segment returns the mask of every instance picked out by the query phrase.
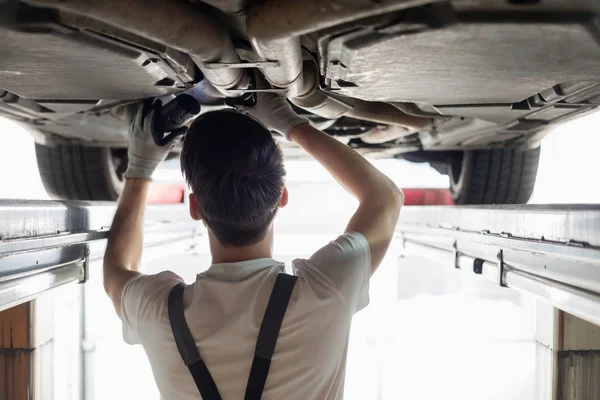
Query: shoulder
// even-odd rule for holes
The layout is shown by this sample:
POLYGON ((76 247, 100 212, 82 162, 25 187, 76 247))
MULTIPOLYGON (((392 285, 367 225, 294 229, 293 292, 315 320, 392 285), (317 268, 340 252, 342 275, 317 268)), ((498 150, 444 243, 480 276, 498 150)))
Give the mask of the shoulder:
POLYGON ((130 279, 125 284, 121 298, 121 319, 131 321, 143 319, 148 314, 155 314, 159 308, 161 308, 173 286, 184 281, 181 277, 175 273, 170 271, 164 271, 157 274, 149 275, 140 275, 130 279))
POLYGON ((338 265, 343 264, 345 268, 350 268, 354 267, 360 269, 370 264, 370 251, 367 239, 361 234, 357 232, 349 232, 338 237, 313 253, 308 260, 311 265, 319 267, 328 267, 332 265, 338 265))
POLYGON ((339 236, 326 247, 334 248, 338 255, 343 255, 347 257, 351 257, 355 256, 360 257, 366 257, 370 256, 369 251, 369 244, 366 238, 361 233, 355 232, 349 232, 339 236))
POLYGON ((150 297, 169 292, 174 285, 183 281, 183 279, 178 275, 171 271, 164 271, 157 274, 147 275, 143 274, 135 277, 126 282, 123 288, 122 298, 124 303, 126 298, 133 299, 141 296, 150 297))
POLYGON ((151 275, 140 275, 128 280, 123 289, 121 303, 121 318, 123 325, 123 332, 126 343, 135 344, 140 342, 139 337, 140 328, 147 322, 154 322, 164 317, 164 314, 167 309, 167 302, 168 294, 175 285, 184 281, 181 277, 170 271, 164 271, 160 273, 151 275))
POLYGON ((313 292, 319 297, 327 296, 332 293, 338 293, 355 312, 366 305, 368 292, 371 267, 370 251, 368 242, 362 234, 355 232, 350 232, 338 237, 319 249, 307 259, 298 259, 294 261, 294 266, 300 279, 306 281, 313 292))

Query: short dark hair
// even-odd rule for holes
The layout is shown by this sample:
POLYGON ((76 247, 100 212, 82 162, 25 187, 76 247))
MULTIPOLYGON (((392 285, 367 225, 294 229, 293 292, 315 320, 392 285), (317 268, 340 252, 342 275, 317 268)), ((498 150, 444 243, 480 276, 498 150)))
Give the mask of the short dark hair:
POLYGON ((269 130, 252 118, 235 111, 227 110, 208 112, 200 116, 192 123, 185 138, 181 155, 181 165, 182 171, 199 205, 200 214, 208 227, 222 245, 239 247, 256 243, 263 239, 277 211, 284 186, 285 169, 281 150, 274 140, 269 130))

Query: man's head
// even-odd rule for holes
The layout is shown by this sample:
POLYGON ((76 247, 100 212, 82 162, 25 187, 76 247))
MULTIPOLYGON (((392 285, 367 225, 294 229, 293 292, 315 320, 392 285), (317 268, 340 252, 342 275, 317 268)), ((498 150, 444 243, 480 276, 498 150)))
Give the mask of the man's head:
POLYGON ((190 208, 193 219, 202 219, 221 245, 228 247, 238 247, 251 245, 261 241, 270 227, 278 207, 286 205, 287 195, 284 184, 285 171, 281 151, 266 128, 254 119, 234 111, 216 111, 201 115, 192 124, 186 136, 181 156, 181 164, 184 175, 193 192, 190 198, 190 208))

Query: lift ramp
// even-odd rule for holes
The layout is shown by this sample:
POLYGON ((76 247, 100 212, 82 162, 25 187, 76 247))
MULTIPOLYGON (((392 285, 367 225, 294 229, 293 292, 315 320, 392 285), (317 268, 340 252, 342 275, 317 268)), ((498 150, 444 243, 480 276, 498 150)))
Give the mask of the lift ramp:
MULTIPOLYGON (((76 202, 0 200, 0 311, 28 301, 51 289, 73 282, 85 282, 87 278, 87 271, 91 260, 102 258, 109 229, 115 210, 115 204, 108 202, 76 202)), ((160 246, 200 235, 202 227, 190 218, 186 204, 154 205, 147 208, 144 226, 144 248, 160 246)))
POLYGON ((532 295, 562 310, 600 326, 600 205, 521 205, 514 206, 406 207, 402 210, 400 223, 397 232, 402 244, 403 254, 419 256, 466 272, 480 275, 495 282, 499 285, 532 295))
MULTIPOLYGON (((600 325, 600 205, 529 205, 525 206, 458 207, 404 207, 397 231, 405 254, 418 255, 463 271, 478 274, 501 285, 534 295, 565 311, 600 325)), ((2 200, 0 204, 0 310, 31 300, 43 292, 70 282, 86 282, 89 261, 102 257, 105 243, 115 207, 114 203, 90 202, 27 201, 2 200)), ((203 227, 189 218, 186 204, 163 206, 148 206, 146 214, 144 232, 144 248, 164 245, 193 237, 203 233, 203 227)))

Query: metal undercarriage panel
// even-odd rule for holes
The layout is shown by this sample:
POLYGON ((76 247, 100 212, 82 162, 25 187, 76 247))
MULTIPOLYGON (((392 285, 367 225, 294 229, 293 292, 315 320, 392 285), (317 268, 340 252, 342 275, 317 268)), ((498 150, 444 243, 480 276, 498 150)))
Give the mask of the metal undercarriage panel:
MULTIPOLYGON (((413 102, 437 105, 512 103, 524 100, 535 94, 564 82, 600 82, 600 47, 597 40, 598 32, 591 20, 591 16, 581 15, 579 21, 561 22, 544 22, 539 20, 519 23, 502 21, 461 23, 452 26, 412 33, 393 33, 394 27, 386 27, 379 31, 366 31, 332 39, 328 46, 326 77, 339 83, 336 93, 371 101, 413 102)), ((470 13, 469 18, 478 18, 470 13)))
POLYGON ((52 101, 63 100, 93 100, 108 99, 117 100, 166 95, 171 89, 154 85, 163 78, 153 76, 152 71, 146 70, 141 65, 150 57, 140 52, 117 46, 97 38, 80 35, 76 32, 66 32, 58 27, 49 27, 47 32, 28 32, 0 29, 0 34, 3 39, 2 51, 3 55, 0 59, 0 87, 10 92, 29 99, 52 101))
MULTIPOLYGON (((353 146, 388 157, 414 150, 454 150, 536 145, 552 123, 590 111, 600 105, 600 32, 596 21, 600 8, 590 0, 574 0, 568 3, 552 0, 534 4, 491 0, 413 2, 409 1, 383 0, 367 10, 387 9, 378 15, 363 12, 366 2, 359 0, 344 0, 336 4, 344 18, 337 20, 329 11, 329 2, 312 1, 294 5, 307 10, 288 24, 277 24, 279 37, 301 33, 302 47, 320 64, 320 89, 338 96, 372 101, 406 103, 415 110, 439 116, 430 126, 400 140, 371 145, 358 139, 351 141, 353 146), (350 10, 363 17, 352 20, 350 10)), ((3 0, 0 7, 0 114, 34 125, 50 138, 59 137, 92 145, 119 147, 125 146, 128 121, 122 114, 113 115, 110 108, 144 98, 180 92, 192 86, 202 78, 192 56, 128 32, 126 26, 113 27, 97 20, 60 11, 30 6, 20 0, 3 0)), ((238 53, 247 52, 246 14, 256 2, 243 0, 188 0, 205 11, 208 4, 221 11, 219 20, 235 38, 238 53)), ((336 130, 347 135, 348 125, 336 130)))
POLYGON ((196 67, 187 55, 126 33, 116 28, 100 26, 96 22, 53 10, 33 7, 17 1, 3 1, 0 5, 0 114, 28 123, 34 122, 39 129, 68 138, 82 138, 87 141, 122 145, 126 143, 127 121, 119 121, 113 116, 107 115, 111 105, 152 97, 162 96, 181 91, 196 80, 196 67), (93 109, 93 114, 84 112, 93 109))
POLYGON ((419 131, 419 144, 423 150, 455 150, 500 147, 508 145, 531 147, 537 145, 550 125, 593 110, 600 105, 600 33, 595 12, 552 9, 542 9, 543 4, 532 8, 484 9, 482 3, 497 6, 493 1, 485 2, 469 3, 471 8, 454 9, 455 3, 439 3, 398 12, 379 19, 366 20, 352 28, 348 26, 322 32, 318 37, 321 60, 320 67, 328 85, 325 90, 336 95, 365 100, 423 105, 453 119, 436 121, 434 129, 419 131))
POLYGON ((87 29, 78 30, 62 24, 63 19, 59 13, 51 10, 30 8, 24 5, 9 7, 10 2, 0 5, 0 35, 2 39, 0 63, 0 88, 22 97, 38 101, 113 100, 128 100, 153 96, 162 96, 185 87, 185 82, 168 63, 156 56, 151 50, 117 41, 87 29))

